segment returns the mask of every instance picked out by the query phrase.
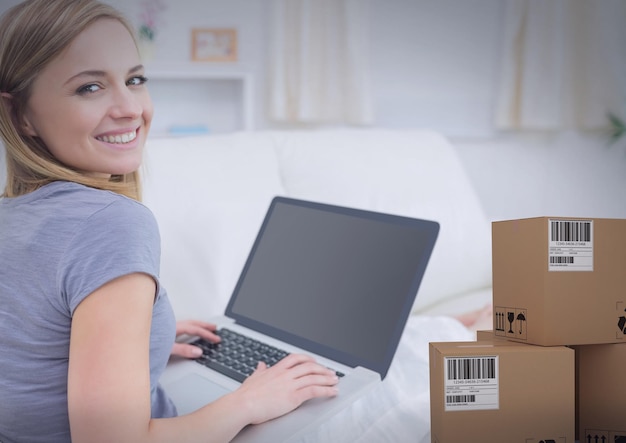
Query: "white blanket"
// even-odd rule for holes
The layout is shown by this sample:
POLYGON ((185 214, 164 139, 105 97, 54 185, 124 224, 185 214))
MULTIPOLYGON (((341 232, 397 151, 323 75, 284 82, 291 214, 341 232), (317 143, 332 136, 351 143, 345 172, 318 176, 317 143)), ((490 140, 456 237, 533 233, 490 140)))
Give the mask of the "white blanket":
POLYGON ((430 401, 429 378, 429 342, 446 341, 473 341, 476 335, 452 317, 415 315, 410 317, 402 337, 396 354, 387 376, 379 385, 348 408, 305 437, 302 441, 308 443, 353 443, 430 443, 430 401))

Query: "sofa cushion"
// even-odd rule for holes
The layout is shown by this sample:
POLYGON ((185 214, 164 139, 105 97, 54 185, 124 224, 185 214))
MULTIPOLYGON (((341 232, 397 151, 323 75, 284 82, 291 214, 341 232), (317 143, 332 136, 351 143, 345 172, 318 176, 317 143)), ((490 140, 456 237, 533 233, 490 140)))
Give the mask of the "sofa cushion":
POLYGON ((262 135, 239 134, 224 136, 207 136, 176 138, 154 138, 147 142, 143 174, 144 202, 153 212, 159 224, 162 242, 161 281, 168 292, 177 318, 204 318, 222 314, 271 200, 276 195, 284 195, 275 151, 270 138, 262 135))

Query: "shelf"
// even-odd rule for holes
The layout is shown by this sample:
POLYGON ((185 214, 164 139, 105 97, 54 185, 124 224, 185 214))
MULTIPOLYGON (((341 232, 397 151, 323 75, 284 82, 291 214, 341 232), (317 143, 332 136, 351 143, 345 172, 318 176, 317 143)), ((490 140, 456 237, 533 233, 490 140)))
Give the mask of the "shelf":
POLYGON ((219 65, 180 64, 172 65, 147 63, 146 74, 149 80, 148 87, 156 110, 152 125, 151 137, 178 135, 185 135, 185 128, 189 128, 189 134, 198 134, 205 127, 208 133, 221 133, 237 131, 250 131, 254 129, 254 88, 253 77, 248 71, 219 65))

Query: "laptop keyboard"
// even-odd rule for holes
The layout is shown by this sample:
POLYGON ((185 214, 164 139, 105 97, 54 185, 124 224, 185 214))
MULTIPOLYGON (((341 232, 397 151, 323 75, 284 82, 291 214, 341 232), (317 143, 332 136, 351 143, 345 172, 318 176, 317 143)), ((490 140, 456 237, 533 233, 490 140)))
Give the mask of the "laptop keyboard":
MULTIPOLYGON (((243 382, 247 377, 253 373, 260 361, 265 362, 268 367, 273 366, 289 354, 285 351, 223 327, 215 332, 221 339, 220 343, 215 344, 200 338, 191 343, 203 349, 203 355, 195 361, 239 382, 243 382)), ((336 372, 339 377, 344 375, 336 372)))

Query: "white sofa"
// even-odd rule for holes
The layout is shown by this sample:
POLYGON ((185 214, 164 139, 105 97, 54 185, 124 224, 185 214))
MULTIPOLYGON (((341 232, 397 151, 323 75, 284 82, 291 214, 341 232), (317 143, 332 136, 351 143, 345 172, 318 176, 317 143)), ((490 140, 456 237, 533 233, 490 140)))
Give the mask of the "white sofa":
POLYGON ((491 271, 490 224, 483 211, 479 200, 452 146, 441 136, 432 131, 355 130, 243 132, 229 135, 150 139, 147 146, 144 174, 144 201, 153 211, 159 223, 162 240, 162 279, 179 318, 208 317, 222 313, 272 197, 278 195, 433 220, 441 224, 439 236, 414 306, 414 312, 453 313, 490 301, 491 271))
POLYGON ((355 130, 293 132, 269 131, 183 138, 156 138, 148 141, 144 173, 144 201, 153 211, 160 225, 162 244, 161 278, 179 318, 209 318, 223 312, 271 199, 277 195, 434 220, 440 222, 440 233, 414 306, 415 315, 410 317, 387 378, 374 390, 303 439, 312 442, 430 442, 428 341, 473 340, 473 333, 448 315, 478 308, 491 301, 491 253, 490 226, 475 192, 452 146, 439 134, 423 131, 355 130))

